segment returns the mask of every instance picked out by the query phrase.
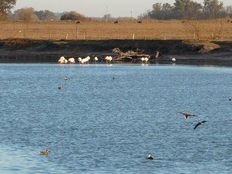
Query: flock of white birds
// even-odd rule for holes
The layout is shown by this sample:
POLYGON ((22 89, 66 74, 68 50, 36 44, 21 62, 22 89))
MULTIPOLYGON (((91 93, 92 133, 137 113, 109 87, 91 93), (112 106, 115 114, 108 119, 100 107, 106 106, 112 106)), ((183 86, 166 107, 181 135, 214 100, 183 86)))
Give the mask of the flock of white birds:
MULTIPOLYGON (((76 62, 75 58, 71 57, 72 58, 67 58, 67 59, 63 56, 61 56, 58 61, 59 64, 75 64, 76 62)), ((88 56, 84 58, 79 57, 77 60, 80 64, 85 64, 90 62, 91 58, 92 57, 88 56)), ((105 60, 107 63, 111 63, 113 59, 112 56, 107 56, 106 55, 105 60)), ((100 59, 97 57, 95 57, 92 59, 96 62, 100 59)))
MULTIPOLYGON (((67 59, 63 56, 61 56, 58 61, 59 64, 75 64, 76 62, 75 58, 71 57, 72 58, 67 58, 67 59)), ((92 57, 88 56, 84 58, 79 57, 78 59, 77 59, 80 64, 86 64, 90 62, 91 58, 92 57)), ((106 56, 104 59, 106 63, 111 63, 113 59, 113 57, 111 56, 106 56)), ((146 63, 145 64, 149 62, 149 58, 147 57, 141 57, 140 59, 142 63, 146 63)), ((93 59, 96 63, 99 59, 98 57, 94 57, 93 59)), ((172 57, 171 60, 172 62, 176 62, 176 58, 172 57)))

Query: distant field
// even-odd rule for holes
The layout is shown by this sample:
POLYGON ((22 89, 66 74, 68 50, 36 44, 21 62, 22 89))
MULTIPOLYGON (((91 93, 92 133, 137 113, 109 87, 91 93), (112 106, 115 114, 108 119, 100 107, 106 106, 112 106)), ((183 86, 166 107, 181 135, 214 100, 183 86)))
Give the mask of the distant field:
POLYGON ((183 21, 179 20, 163 21, 148 20, 141 23, 138 23, 135 19, 130 21, 120 21, 116 24, 112 21, 93 21, 81 22, 79 25, 74 22, 39 22, 35 23, 9 22, 1 22, 0 33, 0 39, 8 39, 19 38, 41 40, 98 40, 121 39, 130 39, 161 40, 187 40, 191 39, 210 40, 225 40, 232 41, 232 22, 228 20, 220 20, 198 21, 183 21))

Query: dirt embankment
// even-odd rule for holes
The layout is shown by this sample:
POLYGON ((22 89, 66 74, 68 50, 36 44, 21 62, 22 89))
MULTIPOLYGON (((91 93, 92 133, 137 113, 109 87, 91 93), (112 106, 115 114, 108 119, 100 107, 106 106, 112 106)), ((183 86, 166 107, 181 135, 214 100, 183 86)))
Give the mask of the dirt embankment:
MULTIPOLYGON (((60 56, 71 57, 75 58, 89 56, 98 56, 102 60, 107 55, 117 56, 111 51, 115 48, 118 48, 124 52, 131 50, 135 51, 138 50, 143 53, 150 55, 150 63, 169 63, 172 57, 176 58, 178 63, 189 64, 203 64, 226 65, 232 65, 232 42, 201 42, 191 41, 169 40, 116 40, 84 41, 49 41, 27 40, 0 40, 0 63, 56 63, 60 56), (159 50, 160 56, 158 57, 154 57, 159 50)), ((133 63, 139 63, 139 59, 133 63)))

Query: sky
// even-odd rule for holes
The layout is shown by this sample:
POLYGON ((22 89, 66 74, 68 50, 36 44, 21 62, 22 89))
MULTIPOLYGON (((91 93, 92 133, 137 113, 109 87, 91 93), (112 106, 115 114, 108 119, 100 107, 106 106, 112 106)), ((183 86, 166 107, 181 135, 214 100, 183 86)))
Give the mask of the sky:
MULTIPOLYGON (((136 17, 143 13, 152 8, 152 4, 157 3, 163 3, 167 2, 171 4, 173 4, 175 0, 17 0, 16 6, 15 6, 14 10, 21 8, 28 7, 32 7, 36 10, 49 10, 54 12, 75 11, 89 17, 101 17, 105 14, 110 14, 115 17, 136 17)), ((232 5, 232 0, 221 0, 226 6, 228 5, 232 5)), ((200 3, 204 2, 202 0, 193 0, 200 3)))

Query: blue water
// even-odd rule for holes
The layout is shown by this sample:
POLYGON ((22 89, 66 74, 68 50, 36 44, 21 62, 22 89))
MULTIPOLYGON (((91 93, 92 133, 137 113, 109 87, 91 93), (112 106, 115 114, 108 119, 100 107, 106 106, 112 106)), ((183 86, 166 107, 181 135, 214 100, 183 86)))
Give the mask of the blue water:
POLYGON ((129 65, 86 65, 82 66, 76 65, 21 64, 0 64, 0 172, 2 174, 18 173, 22 174, 41 173, 97 174, 110 173, 152 173, 167 174, 171 173, 196 174, 226 174, 232 173, 232 104, 228 99, 232 94, 232 68, 181 66, 167 66, 155 65, 151 66, 129 65), (198 115, 197 117, 185 120, 180 111, 190 112, 198 115), (40 156, 39 152, 48 148, 50 152, 48 157, 40 156), (194 124, 205 119, 206 123, 193 130, 194 124), (146 160, 146 156, 149 152, 153 154, 154 160, 146 160), (63 80, 66 75, 70 80, 63 80), (61 86, 61 91, 57 88, 61 86))

